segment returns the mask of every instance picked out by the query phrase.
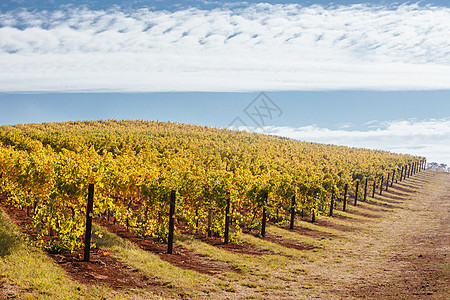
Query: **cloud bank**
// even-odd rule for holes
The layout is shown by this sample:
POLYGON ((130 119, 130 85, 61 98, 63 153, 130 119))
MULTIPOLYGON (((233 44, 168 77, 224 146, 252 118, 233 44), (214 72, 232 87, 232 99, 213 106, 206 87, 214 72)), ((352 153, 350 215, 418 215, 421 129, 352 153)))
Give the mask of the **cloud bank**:
POLYGON ((282 136, 305 141, 339 145, 362 148, 377 149, 399 153, 405 153, 427 157, 429 163, 433 161, 446 164, 450 167, 450 118, 436 119, 418 121, 416 120, 400 120, 384 122, 371 122, 370 126, 371 130, 353 130, 321 128, 315 125, 300 127, 296 128, 290 127, 283 127, 267 126, 259 128, 242 127, 239 129, 274 135, 282 136))
POLYGON ((333 7, 289 5, 254 4, 243 8, 225 7, 211 10, 189 9, 171 12, 142 9, 133 11, 109 10, 68 9, 63 11, 30 13, 26 11, 0 13, 0 92, 55 91, 59 92, 76 91, 112 92, 183 91, 324 90, 349 89, 393 90, 450 89, 450 8, 429 6, 405 5, 394 7, 359 5, 333 7))

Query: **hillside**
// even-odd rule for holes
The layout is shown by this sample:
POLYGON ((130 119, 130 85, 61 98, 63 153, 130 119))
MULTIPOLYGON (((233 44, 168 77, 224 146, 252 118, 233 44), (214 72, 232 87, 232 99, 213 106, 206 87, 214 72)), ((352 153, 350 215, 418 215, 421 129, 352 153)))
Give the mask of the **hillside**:
POLYGON ((207 232, 223 237, 225 229, 223 223, 226 205, 235 237, 243 230, 264 227, 266 218, 261 218, 261 214, 280 224, 288 223, 288 215, 294 209, 315 219, 319 214, 328 213, 332 200, 335 205, 358 192, 360 197, 384 182, 396 180, 418 170, 422 158, 385 152, 303 142, 271 136, 173 123, 146 121, 119 121, 111 120, 32 124, 0 127, 0 171, 3 175, 3 190, 11 195, 10 205, 32 209, 34 214, 34 233, 41 241, 49 231, 53 234, 49 245, 56 251, 73 250, 81 246, 80 236, 84 229, 84 217, 88 184, 95 184, 94 213, 107 215, 143 236, 157 236, 165 241, 168 235, 167 212, 169 192, 176 191, 176 215, 194 232, 207 232))

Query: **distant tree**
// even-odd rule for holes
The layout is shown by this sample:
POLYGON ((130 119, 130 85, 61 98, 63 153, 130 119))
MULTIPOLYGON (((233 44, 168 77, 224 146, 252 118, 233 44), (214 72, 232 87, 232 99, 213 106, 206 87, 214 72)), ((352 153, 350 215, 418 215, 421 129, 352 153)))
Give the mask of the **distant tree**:
POLYGON ((447 167, 447 164, 441 163, 440 164, 436 162, 430 162, 432 163, 428 163, 428 167, 427 168, 431 170, 447 172, 450 172, 450 168, 447 167))
POLYGON ((431 162, 429 163, 428 164, 428 169, 434 170, 438 170, 437 169, 439 165, 439 164, 435 162, 431 162))

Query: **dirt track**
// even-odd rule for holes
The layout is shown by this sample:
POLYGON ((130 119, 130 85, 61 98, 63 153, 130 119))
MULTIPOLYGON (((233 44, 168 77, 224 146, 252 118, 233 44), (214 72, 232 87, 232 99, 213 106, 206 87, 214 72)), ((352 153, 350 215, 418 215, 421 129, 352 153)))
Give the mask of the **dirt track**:
POLYGON ((310 296, 314 298, 399 299, 448 299, 450 293, 448 289, 450 274, 449 262, 450 248, 450 173, 425 172, 418 174, 395 186, 381 196, 377 195, 376 198, 392 203, 395 207, 392 212, 386 213, 383 217, 373 221, 370 228, 352 237, 349 242, 337 245, 335 249, 330 249, 335 256, 340 251, 345 254, 338 258, 340 262, 317 266, 310 278, 319 288, 319 292, 310 296))

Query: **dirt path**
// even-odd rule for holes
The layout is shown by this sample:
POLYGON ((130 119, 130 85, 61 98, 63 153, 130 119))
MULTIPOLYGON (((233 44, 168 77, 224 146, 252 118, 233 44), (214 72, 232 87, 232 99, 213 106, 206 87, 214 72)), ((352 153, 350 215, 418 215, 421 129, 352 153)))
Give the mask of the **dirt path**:
POLYGON ((366 224, 371 226, 362 232, 349 237, 349 241, 333 243, 328 250, 332 254, 324 261, 311 267, 312 272, 308 276, 315 286, 319 287, 317 292, 311 294, 311 298, 334 299, 346 298, 371 299, 449 299, 450 269, 449 261, 450 249, 450 173, 423 172, 399 184, 383 195, 387 199, 407 187, 412 191, 396 203, 397 208, 383 217, 366 224))

